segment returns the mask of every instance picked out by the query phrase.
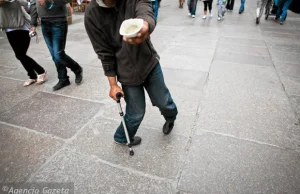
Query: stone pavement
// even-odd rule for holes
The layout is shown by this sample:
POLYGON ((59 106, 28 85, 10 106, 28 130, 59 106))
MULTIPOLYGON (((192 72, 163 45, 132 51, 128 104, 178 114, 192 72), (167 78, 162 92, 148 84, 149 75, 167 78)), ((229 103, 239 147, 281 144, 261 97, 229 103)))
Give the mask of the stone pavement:
POLYGON ((52 92, 51 88, 57 81, 55 68, 41 35, 39 44, 32 43, 28 53, 48 70, 49 80, 43 85, 23 88, 22 84, 27 78, 25 71, 15 57, 5 38, 1 35, 0 42, 0 182, 74 182, 76 194, 118 193, 157 194, 177 193, 182 194, 221 194, 225 193, 240 194, 265 193, 284 194, 300 194, 300 130, 299 126, 300 108, 300 16, 289 12, 288 21, 282 26, 271 21, 262 19, 260 26, 254 24, 256 1, 247 0, 245 13, 239 15, 237 10, 240 4, 237 0, 234 12, 227 12, 225 21, 220 22, 216 21, 216 1, 214 3, 212 19, 202 20, 203 3, 199 1, 196 19, 187 17, 187 8, 178 9, 177 1, 163 0, 158 25, 152 36, 153 42, 160 54, 166 81, 179 108, 179 115, 173 132, 167 136, 162 134, 161 129, 164 121, 158 110, 147 100, 147 113, 138 134, 143 137, 142 145, 134 147, 135 157, 129 157, 127 148, 115 145, 112 140, 113 132, 120 122, 117 106, 108 96, 108 84, 99 61, 85 32, 82 14, 76 14, 73 19, 75 24, 70 24, 66 52, 84 67, 84 82, 79 86, 74 85, 74 75, 70 72, 72 85, 58 92, 52 92))

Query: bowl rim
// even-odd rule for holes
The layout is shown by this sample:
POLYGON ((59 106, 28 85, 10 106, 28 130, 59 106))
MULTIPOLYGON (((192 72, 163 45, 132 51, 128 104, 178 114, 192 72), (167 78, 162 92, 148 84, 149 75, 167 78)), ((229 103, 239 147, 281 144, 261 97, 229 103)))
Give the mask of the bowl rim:
POLYGON ((141 29, 143 25, 143 21, 145 20, 138 18, 134 18, 132 19, 128 19, 123 21, 120 27, 119 32, 122 36, 130 36, 135 34, 139 32, 141 29), (127 22, 131 20, 134 20, 139 21, 139 29, 138 27, 137 31, 130 33, 127 34, 122 32, 121 30, 123 29, 123 25, 127 22))

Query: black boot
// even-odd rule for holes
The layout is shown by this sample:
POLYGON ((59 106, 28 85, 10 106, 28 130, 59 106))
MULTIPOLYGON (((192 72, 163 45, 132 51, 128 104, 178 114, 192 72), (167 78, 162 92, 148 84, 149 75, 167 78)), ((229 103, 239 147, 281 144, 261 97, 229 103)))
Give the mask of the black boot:
POLYGON ((60 89, 69 85, 70 85, 70 83, 69 79, 65 79, 67 80, 59 80, 59 82, 53 87, 53 91, 55 91, 60 90, 60 89))
MULTIPOLYGON (((142 138, 138 136, 136 136, 131 140, 130 144, 131 146, 135 146, 140 144, 142 140, 142 138)), ((121 142, 115 141, 115 143, 122 145, 128 145, 127 141, 125 142, 121 142)))
POLYGON ((163 127, 163 133, 167 135, 171 132, 174 126, 174 122, 170 122, 166 121, 163 127))
POLYGON ((73 72, 75 73, 75 82, 76 84, 80 84, 82 82, 83 76, 82 77, 83 70, 81 66, 80 68, 77 72, 73 72))

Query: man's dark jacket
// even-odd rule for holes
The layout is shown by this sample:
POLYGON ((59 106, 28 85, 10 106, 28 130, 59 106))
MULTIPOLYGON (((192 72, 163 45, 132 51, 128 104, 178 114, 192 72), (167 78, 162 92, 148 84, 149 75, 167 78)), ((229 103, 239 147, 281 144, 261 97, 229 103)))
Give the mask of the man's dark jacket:
POLYGON ((122 22, 127 19, 134 18, 140 18, 148 22, 150 34, 152 33, 155 27, 156 23, 154 19, 150 0, 119 0, 116 6, 112 8, 106 7, 101 0, 92 0, 87 7, 85 14, 85 24, 86 30, 96 53, 102 62, 103 68, 106 76, 117 76, 119 82, 120 82, 124 85, 141 85, 158 62, 159 57, 154 49, 149 37, 146 41, 138 45, 131 45, 123 41, 122 36, 118 33, 122 22))

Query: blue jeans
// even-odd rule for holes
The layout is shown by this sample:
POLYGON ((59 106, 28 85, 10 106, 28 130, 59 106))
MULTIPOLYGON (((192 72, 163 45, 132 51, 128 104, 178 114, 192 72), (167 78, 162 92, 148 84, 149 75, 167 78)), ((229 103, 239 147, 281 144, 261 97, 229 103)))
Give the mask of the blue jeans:
POLYGON ((245 3, 246 0, 241 0, 241 5, 239 11, 242 12, 244 11, 244 7, 245 3))
POLYGON ((50 52, 53 60, 56 66, 58 74, 58 79, 60 80, 64 80, 68 79, 66 67, 70 68, 75 73, 81 70, 81 68, 77 62, 76 62, 65 53, 65 48, 68 29, 68 25, 66 21, 52 22, 46 21, 42 21, 42 31, 45 41, 50 52))
MULTIPOLYGON (((142 85, 136 86, 129 86, 121 85, 124 92, 126 104, 126 113, 124 117, 130 139, 133 139, 144 117, 146 105, 145 100, 144 88, 145 88, 152 102, 153 106, 157 106, 160 110, 161 114, 164 116, 165 120, 171 122, 175 120, 177 115, 177 108, 166 85, 165 84, 162 70, 160 64, 157 64, 145 81, 142 85)), ((117 129, 114 136, 115 141, 120 142, 127 142, 124 130, 122 123, 117 129)))
POLYGON ((276 18, 277 20, 280 16, 281 13, 281 18, 280 21, 283 22, 286 20, 287 14, 288 9, 290 5, 293 1, 294 0, 279 0, 278 5, 278 9, 276 14, 276 18), (282 11, 282 15, 281 12, 281 10, 282 11))
POLYGON ((153 12, 155 20, 157 20, 158 16, 159 5, 158 0, 154 0, 156 1, 152 1, 152 4, 153 12))

